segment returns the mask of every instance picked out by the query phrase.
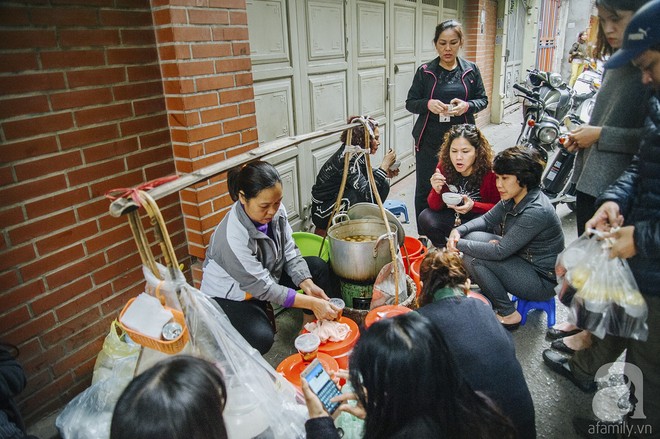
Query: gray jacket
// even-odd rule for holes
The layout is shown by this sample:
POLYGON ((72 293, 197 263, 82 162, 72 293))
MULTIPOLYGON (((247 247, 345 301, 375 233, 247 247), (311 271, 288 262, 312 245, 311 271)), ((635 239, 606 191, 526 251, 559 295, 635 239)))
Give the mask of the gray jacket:
POLYGON ((577 156, 573 180, 577 182, 577 190, 597 198, 611 183, 619 177, 631 162, 633 155, 637 152, 643 132, 643 126, 650 92, 648 88, 642 84, 640 70, 629 64, 618 69, 611 69, 606 71, 601 89, 598 93, 589 125, 602 127, 601 139, 589 148, 580 149, 577 156))
POLYGON ((552 282, 556 282, 555 265, 557 256, 564 248, 564 239, 560 221, 552 205, 547 197, 538 187, 530 191, 517 205, 511 200, 501 201, 485 214, 458 227, 457 230, 463 238, 470 232, 479 231, 492 233, 502 237, 496 245, 486 242, 482 242, 465 239, 460 239, 456 247, 467 255, 478 259, 489 260, 503 260, 515 255, 519 256, 531 264, 539 274, 552 282))
POLYGON ((236 202, 214 231, 207 249, 204 263, 201 290, 206 295, 240 301, 247 299, 246 293, 259 300, 270 301, 282 305, 288 296, 288 288, 278 284, 283 271, 287 272, 296 286, 311 276, 308 266, 294 242, 284 207, 280 208, 271 221, 274 240, 258 230, 245 212, 240 202, 236 202))

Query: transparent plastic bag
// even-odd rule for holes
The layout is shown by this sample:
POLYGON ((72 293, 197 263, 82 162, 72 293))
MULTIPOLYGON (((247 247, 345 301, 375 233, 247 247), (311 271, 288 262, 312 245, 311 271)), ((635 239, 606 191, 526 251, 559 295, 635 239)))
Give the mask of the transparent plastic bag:
MULTIPOLYGON (((647 306, 641 294, 626 260, 618 258, 609 258, 610 244, 607 239, 601 240, 583 235, 576 244, 576 248, 581 249, 582 253, 572 268, 566 267, 565 279, 567 286, 566 291, 562 291, 564 295, 575 289, 574 296, 570 303, 569 322, 589 331, 601 339, 607 334, 639 340, 646 340, 649 331, 646 322, 648 311, 647 306)), ((566 264, 565 257, 562 263, 566 264)))
MULTIPOLYGON (((183 310, 190 335, 190 341, 182 352, 204 358, 218 365, 222 372, 227 390, 227 404, 223 413, 224 422, 230 438, 292 439, 305 437, 304 423, 309 416, 302 395, 285 379, 270 366, 259 353, 238 333, 217 303, 186 283, 183 274, 178 270, 172 270, 159 266, 164 282, 145 269, 146 291, 164 291, 168 306, 183 310)), ((94 384, 71 401, 57 419, 56 424, 63 439, 108 439, 112 413, 121 393, 133 376, 125 377, 123 364, 115 363, 110 376, 94 384)), ((119 362, 128 361, 122 358, 119 362)))
POLYGON ((398 254, 396 260, 398 267, 398 283, 399 287, 398 302, 396 304, 396 297, 394 271, 392 262, 388 263, 382 267, 374 283, 373 292, 370 309, 385 305, 389 305, 400 304, 408 298, 407 283, 404 265, 400 254, 398 254))
POLYGON ((217 363, 223 374, 228 394, 227 405, 223 415, 227 429, 230 438, 277 438, 288 439, 305 437, 304 423, 309 416, 301 394, 281 375, 274 370, 265 360, 238 332, 231 324, 228 318, 216 302, 191 286, 184 284, 181 289, 180 300, 191 336, 191 353, 217 363))
POLYGON ((129 381, 133 376, 136 366, 140 350, 140 346, 136 344, 124 341, 125 333, 116 320, 111 323, 110 331, 105 339, 101 350, 98 355, 95 363, 92 381, 92 385, 98 382, 111 377, 113 374, 123 377, 128 377, 129 381))
POLYGON ((140 346, 127 343, 121 340, 116 328, 120 328, 116 321, 112 322, 110 331, 96 360, 92 385, 69 402, 56 420, 56 425, 63 439, 105 439, 109 438, 112 414, 117 401, 124 389, 132 379, 140 353, 140 346))

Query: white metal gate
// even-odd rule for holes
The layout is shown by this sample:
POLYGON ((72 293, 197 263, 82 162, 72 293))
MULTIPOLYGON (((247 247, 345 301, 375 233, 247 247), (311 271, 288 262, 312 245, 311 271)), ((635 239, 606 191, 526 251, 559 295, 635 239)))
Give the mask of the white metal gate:
MULTIPOLYGON (((434 29, 443 16, 457 17, 458 0, 448 0, 443 11, 441 0, 248 0, 247 5, 257 121, 260 142, 344 124, 349 115, 367 114, 379 120, 381 136, 381 149, 371 162, 378 164, 387 148, 394 148, 402 161, 400 179, 414 170, 412 130, 415 117, 405 110, 405 100, 417 65, 437 57, 432 42, 434 29)), ((311 188, 319 169, 339 145, 339 136, 313 141, 280 152, 267 159, 275 164, 282 176, 285 196, 284 203, 294 229, 309 230, 311 188)))

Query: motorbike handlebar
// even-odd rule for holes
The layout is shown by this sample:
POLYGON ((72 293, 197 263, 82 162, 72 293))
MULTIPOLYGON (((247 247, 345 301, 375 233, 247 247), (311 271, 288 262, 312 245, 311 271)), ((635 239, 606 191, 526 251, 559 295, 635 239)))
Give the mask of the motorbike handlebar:
POLYGON ((524 87, 519 84, 515 83, 514 85, 513 83, 513 88, 517 90, 534 99, 538 99, 540 95, 539 94, 538 92, 535 92, 524 87))

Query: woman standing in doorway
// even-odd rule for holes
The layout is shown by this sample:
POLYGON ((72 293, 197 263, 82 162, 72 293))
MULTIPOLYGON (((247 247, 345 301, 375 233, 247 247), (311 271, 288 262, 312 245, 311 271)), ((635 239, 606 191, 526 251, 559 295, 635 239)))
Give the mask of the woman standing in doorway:
POLYGON ((475 124, 475 114, 487 106, 488 101, 479 69, 475 64, 459 57, 458 53, 464 43, 462 25, 454 19, 441 22, 436 28, 433 42, 439 56, 430 62, 424 64, 418 68, 406 100, 406 110, 419 115, 413 129, 412 134, 415 140, 416 160, 416 179, 415 204, 416 218, 427 206, 427 197, 431 188, 430 178, 435 171, 437 155, 446 132, 455 124, 475 124))

